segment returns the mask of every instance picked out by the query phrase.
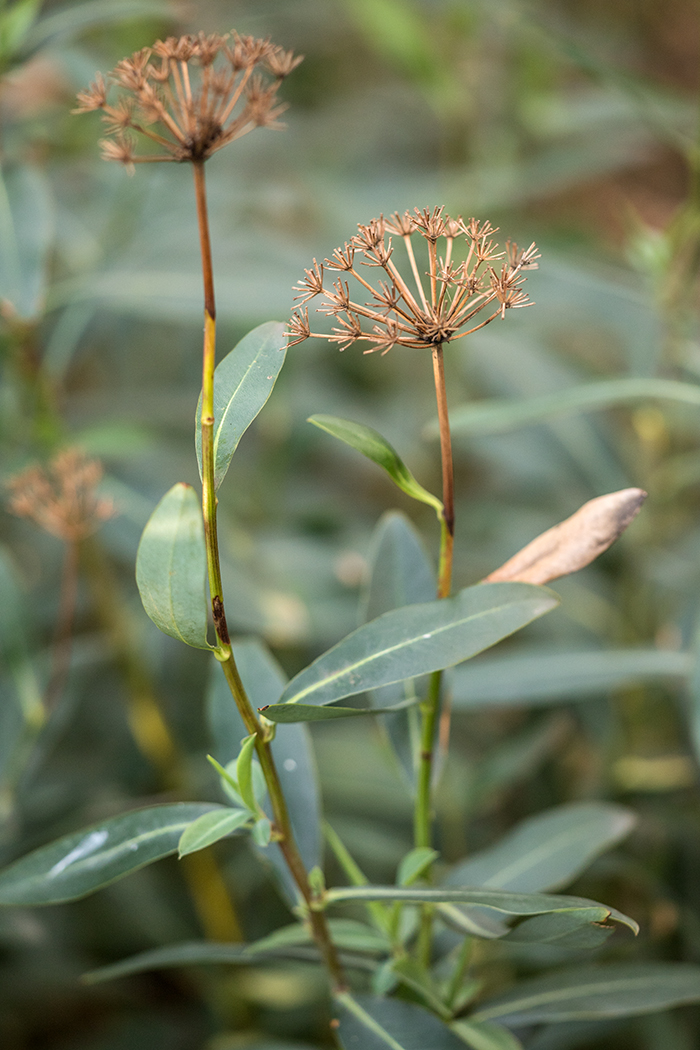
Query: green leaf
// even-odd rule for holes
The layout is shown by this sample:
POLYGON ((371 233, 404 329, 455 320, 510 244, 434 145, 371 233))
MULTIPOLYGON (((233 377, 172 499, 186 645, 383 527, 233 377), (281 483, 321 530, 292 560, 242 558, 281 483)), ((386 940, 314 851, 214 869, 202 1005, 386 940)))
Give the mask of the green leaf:
MULTIPOLYGON (((389 941, 379 932, 366 924, 354 920, 340 919, 329 919, 328 924, 334 944, 338 949, 376 953, 384 953, 390 949, 389 941)), ((282 928, 248 946, 247 951, 252 955, 294 945, 313 944, 313 936, 307 925, 298 922, 282 928)))
POLYGON ((439 855, 437 851, 427 847, 416 847, 403 857, 399 865, 397 876, 397 886, 409 886, 420 877, 439 855))
POLYGON ((142 19, 152 16, 168 19, 172 17, 172 10, 167 0, 87 0, 78 4, 71 4, 47 15, 35 24, 30 31, 25 42, 24 54, 28 55, 59 40, 72 37, 95 26, 110 25, 129 20, 142 19))
POLYGON ((700 385, 671 380, 642 377, 623 377, 580 385, 526 400, 491 400, 469 404, 452 409, 450 417, 453 434, 483 435, 501 433, 529 424, 538 423, 569 413, 596 410, 622 404, 646 400, 667 400, 700 407, 700 385))
MULTIPOLYGON (((455 597, 393 610, 360 627, 298 674, 288 685, 281 697, 281 704, 304 704, 323 705, 380 686, 447 667, 472 656, 499 641, 556 606, 559 599, 550 591, 526 583, 479 584, 461 591, 455 597)), ((267 717, 275 718, 276 707, 264 710, 267 717)))
POLYGON ((700 966, 678 963, 649 963, 636 965, 611 964, 583 967, 559 972, 555 975, 523 981, 511 992, 483 1003, 473 1015, 474 1020, 495 1020, 514 1026, 585 1019, 608 1018, 648 1013, 687 1003, 700 1001, 700 966))
POLYGON ((336 1033, 344 1050, 429 1050, 463 1050, 464 1044, 442 1021, 418 1005, 400 1000, 359 995, 340 994, 335 997, 339 1024, 336 1033))
POLYGON ((541 915, 522 921, 509 932, 506 940, 523 943, 546 943, 569 949, 591 949, 599 947, 615 929, 612 925, 605 925, 605 916, 602 916, 600 922, 591 921, 589 909, 573 909, 566 914, 541 915))
POLYGON ((213 804, 197 803, 179 803, 144 808, 102 821, 35 850, 0 872, 0 905, 31 905, 52 904, 81 898, 144 866, 176 852, 181 835, 190 824, 204 813, 222 808, 213 804))
MULTIPOLYGON (((283 323, 267 322, 250 331, 217 366, 214 377, 214 477, 216 489, 221 484, 242 436, 257 416, 269 398, 285 359, 286 349, 283 323)), ((201 395, 196 416, 195 442, 200 474, 202 470, 201 435, 201 395)))
POLYGON ((468 904, 489 910, 497 916, 511 918, 560 912, 565 913, 581 910, 589 912, 589 921, 596 922, 613 920, 627 926, 636 934, 639 928, 636 922, 615 909, 597 902, 577 897, 534 893, 519 893, 502 890, 474 889, 470 887, 450 888, 425 888, 364 885, 328 889, 327 904, 350 900, 371 901, 395 901, 418 904, 433 903, 468 904))
POLYGON ((6 67, 10 62, 14 54, 21 46, 36 19, 43 0, 15 0, 11 7, 0 11, 0 68, 6 67))
POLYGON ((636 823, 635 813, 624 807, 602 801, 566 804, 525 820, 517 826, 492 848, 473 855, 453 868, 445 880, 445 885, 486 887, 525 892, 556 890, 573 881, 598 855, 618 842, 628 834, 636 823))
POLYGON ((460 1020, 452 1024, 452 1030, 473 1050, 523 1050, 522 1043, 506 1028, 490 1022, 477 1022, 470 1020, 460 1020))
POLYGON ((632 649, 553 652, 549 649, 532 647, 518 655, 482 659, 454 669, 452 682, 454 711, 466 711, 495 706, 539 706, 586 698, 605 693, 616 687, 667 678, 688 678, 695 665, 695 658, 691 653, 654 649, 632 649))
POLYGON ((440 518, 443 508, 443 502, 420 485, 392 447, 377 431, 365 425, 328 415, 313 415, 307 420, 321 429, 338 438, 383 468, 399 488, 414 499, 432 506, 440 518))
POLYGON ((257 736, 253 734, 244 739, 236 763, 236 780, 241 798, 250 811, 256 814, 258 807, 253 788, 253 781, 252 766, 257 736))
POLYGON ((261 848, 265 848, 270 845, 271 837, 271 822, 266 816, 256 821, 252 829, 253 838, 256 844, 261 848))
POLYGON ((211 845, 247 824, 250 820, 250 814, 245 810, 224 808, 204 813, 189 825, 183 833, 178 843, 178 852, 180 857, 198 851, 211 845))
MULTIPOLYGON (((371 620, 384 613, 404 606, 433 600, 436 592, 435 573, 418 534, 408 519, 400 512, 390 512, 381 518, 373 535, 369 560, 370 568, 370 580, 362 617, 363 621, 371 620)), ((381 721, 409 787, 413 790, 420 760, 420 717, 414 703, 404 710, 382 716, 381 721)), ((415 701, 426 694, 427 678, 395 683, 370 692, 370 699, 373 707, 386 710, 403 701, 415 701)))
POLYGON ((88 972, 82 976, 82 982, 89 984, 100 983, 129 975, 153 970, 194 965, 254 965, 266 962, 272 957, 293 958, 301 956, 316 961, 319 954, 290 946, 254 954, 249 950, 250 946, 241 944, 217 943, 209 941, 184 942, 142 952, 113 964, 88 972))
POLYGON ((35 319, 41 316, 45 303, 49 254, 54 238, 54 203, 46 176, 40 168, 27 165, 16 165, 0 171, 0 243, 2 247, 0 254, 0 298, 11 304, 20 319, 35 319))
POLYGON ((207 641, 207 602, 205 589, 206 557, 204 530, 200 505, 193 487, 177 482, 160 501, 146 525, 137 551, 136 580, 145 611, 161 631, 197 648, 212 648, 207 641))
POLYGON ((280 704, 261 709, 269 720, 279 724, 320 721, 371 715, 390 715, 407 709, 414 706, 420 702, 420 698, 414 695, 408 699, 387 708, 369 707, 347 707, 331 705, 319 706, 314 706, 307 704, 280 704))

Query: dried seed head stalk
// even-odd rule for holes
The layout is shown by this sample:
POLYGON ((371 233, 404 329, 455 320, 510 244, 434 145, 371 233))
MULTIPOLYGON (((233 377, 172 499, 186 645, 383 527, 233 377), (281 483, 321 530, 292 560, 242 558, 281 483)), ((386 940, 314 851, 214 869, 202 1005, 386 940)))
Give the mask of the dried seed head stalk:
POLYGON ((287 333, 290 347, 311 337, 329 340, 343 350, 358 340, 371 344, 363 353, 388 352, 395 344, 418 349, 429 348, 464 337, 499 317, 504 318, 506 310, 531 305, 521 286, 525 279, 523 271, 537 268, 538 255, 534 243, 523 251, 509 241, 501 252, 492 238, 497 231, 487 222, 449 218, 442 207, 373 220, 367 225, 358 225, 358 233, 321 265, 315 260, 295 289, 300 305, 290 320, 287 333), (318 295, 323 297, 317 312, 331 315, 338 324, 329 335, 311 331, 306 303, 318 295), (403 239, 412 277, 406 279, 397 267, 392 236, 403 239), (416 234, 424 240, 428 270, 421 276, 412 240, 416 234), (382 269, 389 280, 378 280, 375 287, 358 271, 357 258, 362 266, 382 269), (352 276, 365 291, 353 299, 346 276, 352 276), (330 283, 325 271, 339 272, 342 276, 330 283), (461 252, 461 261, 453 261, 455 242, 461 252), (484 310, 488 316, 476 323, 474 319, 484 310))
POLYGON ((96 490, 103 473, 100 462, 88 459, 80 449, 71 448, 61 452, 52 459, 46 468, 34 465, 11 478, 6 483, 11 494, 7 509, 18 516, 28 518, 44 530, 68 543, 75 543, 91 534, 114 513, 112 501, 98 496, 96 490))
POLYGON ((99 74, 90 89, 78 95, 77 114, 101 109, 109 137, 101 142, 104 158, 127 164, 161 161, 200 162, 257 127, 281 128, 278 118, 286 107, 275 98, 281 81, 303 60, 268 41, 255 38, 201 33, 196 36, 172 37, 143 49, 120 62, 106 78, 99 74), (159 149, 154 154, 136 155, 135 148, 137 134, 145 137, 159 149), (117 91, 113 103, 108 100, 113 88, 117 91))

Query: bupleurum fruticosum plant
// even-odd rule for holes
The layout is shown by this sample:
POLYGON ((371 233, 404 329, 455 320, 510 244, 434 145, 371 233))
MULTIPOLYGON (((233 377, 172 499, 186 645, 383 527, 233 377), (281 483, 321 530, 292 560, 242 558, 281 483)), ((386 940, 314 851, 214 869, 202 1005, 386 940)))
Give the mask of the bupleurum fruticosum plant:
MULTIPOLYGON (((388 610, 349 635, 282 686, 277 670, 261 649, 265 686, 251 677, 251 695, 262 699, 256 713, 241 679, 226 625, 217 540, 217 492, 241 434, 265 403, 283 361, 281 325, 267 324, 248 334, 219 365, 214 399, 215 303, 203 164, 215 151, 254 128, 277 126, 277 85, 299 60, 264 40, 201 36, 167 40, 134 54, 80 98, 80 111, 102 110, 111 136, 103 152, 129 166, 144 160, 188 162, 193 166, 204 285, 204 334, 201 408, 198 427, 202 488, 201 506, 191 486, 175 485, 160 501, 144 530, 137 556, 136 577, 145 610, 163 631, 213 654, 220 664, 247 734, 237 757, 219 770, 232 807, 195 803, 135 810, 41 848, 0 873, 0 904, 43 904, 75 899, 177 848, 184 855, 201 850, 236 830, 249 829, 259 846, 277 843, 296 884, 296 914, 306 927, 280 930, 271 939, 284 950, 313 936, 337 999, 339 1040, 344 1047, 404 1046, 403 1032, 420 1050, 455 1046, 456 1035, 470 1045, 511 1045, 506 1031, 467 1033, 461 1018, 477 993, 470 967, 472 934, 493 937, 494 929, 479 929, 482 908, 498 921, 497 936, 529 916, 579 921, 583 927, 610 930, 616 921, 635 928, 634 921, 592 901, 433 882, 431 784, 442 671, 501 640, 555 606, 557 597, 535 585, 582 567, 612 541, 635 514, 644 495, 635 489, 592 500, 574 516, 540 536, 478 586, 466 587, 450 599, 454 523, 451 451, 442 348, 528 302, 522 289, 523 273, 536 264, 535 248, 497 250, 490 224, 450 219, 441 208, 372 222, 321 266, 315 263, 299 289, 303 307, 290 322, 290 344, 312 336, 305 302, 317 295, 337 324, 329 338, 341 348, 365 340, 367 352, 430 350, 436 386, 443 475, 442 500, 423 489, 377 431, 340 420, 325 425, 386 468, 400 488, 435 508, 442 524, 437 599, 388 610), (395 886, 371 887, 333 830, 327 836, 351 885, 326 889, 320 868, 317 792, 306 736, 283 736, 284 724, 381 712, 378 708, 339 707, 336 701, 422 678, 431 675, 425 697, 412 695, 397 708, 416 707, 422 717, 415 765, 414 848, 401 860, 395 886), (304 867, 274 759, 272 745, 294 750, 280 768, 300 776, 289 799, 300 828, 313 831, 313 858, 304 867), (375 999, 350 996, 337 948, 341 946, 354 969, 376 968, 375 999), (348 901, 363 902, 376 929, 328 925, 327 907, 348 901), (432 936, 435 918, 462 933, 461 944, 433 970, 436 946, 432 936), (391 237, 405 241, 409 277, 396 265, 391 237), (269 817, 252 760, 255 750, 269 796, 269 817), (155 153, 137 154, 137 137, 146 137, 155 153), (413 916, 401 908, 419 906, 420 922, 416 936, 413 916), (374 267, 385 274, 375 285, 365 277, 374 267), (412 240, 417 234, 423 249, 416 257, 412 240), (328 287, 325 269, 340 275, 328 287), (380 998, 399 985, 397 998, 380 998), (351 296, 350 279, 363 290, 351 296), (209 613, 217 635, 212 645, 209 613)), ((236 945, 231 957, 247 963, 253 953, 236 945)), ((180 959, 193 962, 192 945, 184 945, 180 959)), ((86 522, 101 516, 96 502, 86 522)), ((413 573, 417 555, 404 568, 413 573)))
MULTIPOLYGON (((365 344, 364 354, 427 350, 431 352, 437 404, 442 464, 442 501, 436 499, 419 486, 381 435, 363 426, 321 415, 310 420, 347 442, 384 467, 403 490, 436 508, 442 525, 436 597, 443 600, 451 594, 454 541, 454 501, 453 460, 442 348, 475 332, 512 310, 532 305, 523 288, 526 270, 537 269, 539 255, 533 242, 525 251, 508 241, 501 250, 493 238, 497 231, 488 221, 452 219, 441 206, 372 220, 321 264, 315 260, 295 289, 299 305, 288 324, 289 347, 311 338, 321 338, 344 350, 356 343, 365 344), (316 310, 337 322, 330 333, 312 331, 307 303, 321 297, 316 310), (403 262, 398 264, 394 240, 404 242, 403 262), (372 270, 384 271, 376 281, 371 280, 372 270), (413 241, 417 236, 420 249, 416 252, 413 241)), ((544 533, 487 578, 487 582, 527 582, 541 584, 584 567, 616 539, 637 513, 646 495, 640 489, 629 489, 590 501, 568 520, 544 533)), ((444 752, 449 740, 450 710, 449 695, 441 699, 442 671, 434 671, 421 706, 421 721, 414 808, 414 847, 427 850, 432 847, 432 790, 436 742, 444 752)), ((422 966, 428 968, 432 950, 432 911, 426 906, 422 912, 416 952, 422 966)))

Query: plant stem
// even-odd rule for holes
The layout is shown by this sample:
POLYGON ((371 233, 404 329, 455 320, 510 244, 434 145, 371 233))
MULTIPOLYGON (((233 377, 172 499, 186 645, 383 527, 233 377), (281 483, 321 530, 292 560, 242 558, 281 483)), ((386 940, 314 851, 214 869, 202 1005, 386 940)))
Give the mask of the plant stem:
POLYGON ((206 193, 204 161, 197 161, 193 166, 204 288, 204 328, 201 417, 202 483, 202 503, 210 595, 219 648, 217 655, 247 732, 256 736, 256 751, 269 793, 273 816, 273 828, 277 842, 308 910, 308 916, 314 937, 331 980, 334 992, 343 992, 346 984, 336 949, 332 941, 325 915, 317 907, 304 865, 294 838, 286 802, 275 766, 268 733, 255 713, 240 676, 233 653, 226 621, 221 577, 217 525, 217 501, 214 476, 214 388, 216 317, 213 271, 206 193))
MULTIPOLYGON (((437 595, 439 599, 448 597, 451 591, 454 537, 454 489, 452 449, 445 382, 442 344, 435 344, 432 355, 441 445, 443 515, 442 516, 437 595)), ((431 676, 426 699, 421 705, 421 747, 414 814, 414 846, 419 847, 431 847, 432 801, 432 780, 437 720, 439 716, 442 671, 436 671, 431 676)), ((429 964, 431 947, 432 909, 426 906, 422 910, 421 925, 418 941, 418 955, 425 966, 429 964)))

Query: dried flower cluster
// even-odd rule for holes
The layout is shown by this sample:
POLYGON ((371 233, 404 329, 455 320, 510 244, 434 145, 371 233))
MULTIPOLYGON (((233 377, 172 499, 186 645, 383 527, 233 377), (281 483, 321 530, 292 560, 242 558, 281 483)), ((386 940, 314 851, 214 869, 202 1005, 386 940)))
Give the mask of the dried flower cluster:
POLYGON ((88 459, 80 449, 71 448, 61 452, 52 459, 46 468, 34 465, 8 480, 7 485, 11 493, 8 508, 13 514, 28 518, 47 532, 69 543, 77 542, 91 534, 114 513, 112 501, 98 496, 96 488, 102 476, 102 467, 98 461, 88 459))
POLYGON ((338 323, 330 335, 311 332, 307 307, 297 310, 288 324, 289 346, 311 337, 322 338, 337 344, 342 351, 360 339, 371 344, 363 353, 381 351, 383 355, 396 345, 417 348, 430 348, 469 334, 498 317, 504 317, 507 309, 531 305, 522 288, 524 270, 537 268, 535 243, 523 251, 509 241, 501 252, 492 238, 497 231, 487 222, 449 218, 442 207, 373 220, 367 225, 358 225, 358 233, 321 265, 314 259, 312 269, 305 270, 306 278, 294 287, 301 306, 319 294, 324 298, 317 311, 332 316, 338 323), (392 238, 386 234, 403 239, 413 277, 405 280, 395 263, 392 238), (413 235, 419 234, 427 244, 428 269, 422 280, 412 242, 413 235), (389 280, 380 279, 374 288, 357 269, 357 258, 362 266, 380 268, 389 280), (353 277, 370 295, 368 302, 353 301, 345 274, 353 277), (466 244, 462 261, 453 261, 454 242, 466 244), (325 283, 325 270, 341 272, 330 288, 325 283), (486 308, 489 312, 485 320, 472 325, 474 317, 486 308), (441 241, 444 245, 444 254, 440 254, 441 241))
POLYGON ((266 40, 246 37, 200 33, 196 36, 186 36, 159 41, 121 61, 106 79, 99 74, 90 89, 79 94, 77 113, 101 110, 110 138, 101 142, 104 158, 127 164, 156 161, 201 162, 231 142, 258 127, 280 128, 277 119, 286 107, 275 99, 280 83, 302 60, 266 40), (144 136, 159 149, 156 154, 140 155, 135 154, 135 132, 144 136), (118 90, 114 103, 107 102, 112 86, 118 90))

